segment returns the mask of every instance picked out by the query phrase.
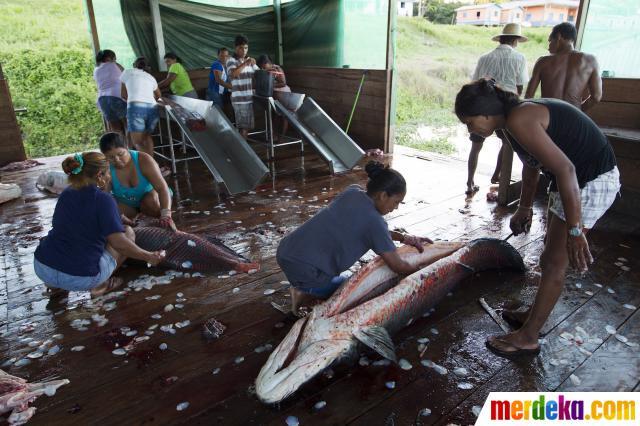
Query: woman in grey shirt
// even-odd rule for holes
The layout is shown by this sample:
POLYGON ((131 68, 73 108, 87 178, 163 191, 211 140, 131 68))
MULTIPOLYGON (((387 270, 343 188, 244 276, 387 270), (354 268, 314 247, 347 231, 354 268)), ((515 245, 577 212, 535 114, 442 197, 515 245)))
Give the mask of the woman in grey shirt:
POLYGON ((393 240, 414 246, 422 252, 424 242, 433 243, 427 238, 422 238, 389 230, 383 216, 395 210, 406 195, 406 182, 400 173, 379 163, 369 162, 365 169, 369 177, 365 192, 359 185, 352 185, 342 193, 328 206, 282 240, 277 250, 277 261, 291 283, 292 311, 296 314, 300 304, 304 299, 315 298, 327 299, 346 279, 339 274, 352 266, 367 250, 372 250, 381 257, 394 272, 405 275, 415 272, 416 268, 406 262, 398 255, 393 240))

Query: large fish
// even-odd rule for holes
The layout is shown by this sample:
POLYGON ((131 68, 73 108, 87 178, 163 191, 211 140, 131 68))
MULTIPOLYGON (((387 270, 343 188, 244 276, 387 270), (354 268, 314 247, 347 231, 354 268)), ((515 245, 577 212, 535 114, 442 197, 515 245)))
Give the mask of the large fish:
POLYGON ((342 286, 331 298, 315 307, 308 316, 297 321, 288 334, 272 353, 256 378, 256 393, 264 403, 276 403, 291 395, 301 386, 336 361, 355 355, 358 342, 362 343, 386 358, 396 361, 395 349, 390 336, 435 305, 459 283, 476 272, 493 269, 513 269, 524 271, 524 264, 517 250, 504 241, 493 239, 477 239, 461 247, 459 243, 436 243, 426 247, 422 257, 426 260, 431 255, 432 263, 389 288, 389 273, 377 271, 384 268, 380 262, 360 272, 342 286))
POLYGON ((143 249, 149 251, 156 251, 163 250, 167 253, 165 259, 159 266, 177 270, 218 272, 234 270, 238 272, 248 272, 259 269, 259 263, 252 263, 229 248, 217 239, 209 237, 205 238, 180 231, 173 232, 165 228, 153 227, 135 227, 136 244, 143 249))

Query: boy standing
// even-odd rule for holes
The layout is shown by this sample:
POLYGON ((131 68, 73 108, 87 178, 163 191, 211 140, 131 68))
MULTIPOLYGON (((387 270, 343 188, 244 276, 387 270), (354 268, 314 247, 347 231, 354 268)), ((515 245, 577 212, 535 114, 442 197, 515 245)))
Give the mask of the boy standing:
POLYGON ((228 89, 229 92, 232 88, 231 84, 227 82, 227 73, 224 65, 227 61, 229 57, 228 49, 223 47, 218 50, 218 57, 212 64, 210 68, 209 81, 207 93, 209 100, 213 101, 213 103, 221 108, 223 107, 223 96, 228 89))
POLYGON ((248 38, 242 35, 239 35, 234 39, 235 53, 227 62, 227 72, 231 79, 232 89, 231 100, 235 115, 236 126, 239 130, 242 136, 247 139, 249 130, 253 129, 254 125, 253 100, 253 81, 254 73, 258 68, 255 60, 247 55, 248 51, 248 38))

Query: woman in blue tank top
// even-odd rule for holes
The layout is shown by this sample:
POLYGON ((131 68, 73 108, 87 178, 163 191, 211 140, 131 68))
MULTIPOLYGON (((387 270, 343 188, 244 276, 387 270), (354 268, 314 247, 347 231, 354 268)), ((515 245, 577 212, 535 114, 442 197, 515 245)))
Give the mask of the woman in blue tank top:
POLYGON ((493 80, 482 79, 463 86, 456 98, 455 111, 460 121, 467 125, 470 132, 486 138, 499 128, 504 131, 511 145, 523 163, 521 196, 518 209, 511 219, 510 226, 515 235, 527 231, 533 215, 532 207, 540 171, 546 174, 551 182, 549 190, 549 214, 545 244, 540 263, 542 273, 535 301, 529 310, 519 315, 512 311, 503 311, 503 317, 518 329, 514 333, 490 337, 486 343, 489 349, 501 356, 509 357, 538 353, 540 349, 538 341, 539 333, 562 292, 566 270, 569 265, 584 272, 593 261, 585 234, 613 203, 620 189, 619 174, 611 145, 596 124, 583 112, 569 103, 555 99, 520 100, 516 94, 502 90, 493 80))
POLYGON ((159 218, 161 225, 172 229, 176 229, 171 217, 171 200, 172 194, 156 162, 151 156, 145 153, 127 149, 126 145, 120 134, 111 132, 103 135, 100 140, 100 149, 110 163, 111 181, 111 191, 118 204, 120 212, 128 219, 134 220, 140 212, 148 216, 159 218))

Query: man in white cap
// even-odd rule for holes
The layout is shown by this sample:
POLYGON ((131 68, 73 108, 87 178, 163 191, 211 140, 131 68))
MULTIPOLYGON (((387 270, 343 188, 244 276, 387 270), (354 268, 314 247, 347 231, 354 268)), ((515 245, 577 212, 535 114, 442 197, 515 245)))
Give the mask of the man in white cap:
MULTIPOLYGON (((493 78, 501 88, 521 95, 525 84, 528 79, 526 60, 523 54, 515 50, 519 42, 526 42, 527 38, 521 34, 521 28, 519 24, 511 23, 505 26, 501 34, 495 36, 491 39, 500 43, 498 47, 480 57, 473 75, 473 81, 482 78, 493 78)), ((470 138, 472 145, 468 161, 468 174, 466 194, 471 195, 480 189, 474 182, 474 177, 477 166, 478 157, 484 141, 482 136, 471 133, 470 138)), ((502 155, 502 149, 498 157, 496 167, 490 183, 499 183, 502 155)), ((496 135, 505 142, 505 137, 502 131, 496 131, 496 135)))

